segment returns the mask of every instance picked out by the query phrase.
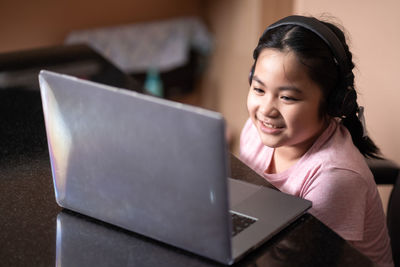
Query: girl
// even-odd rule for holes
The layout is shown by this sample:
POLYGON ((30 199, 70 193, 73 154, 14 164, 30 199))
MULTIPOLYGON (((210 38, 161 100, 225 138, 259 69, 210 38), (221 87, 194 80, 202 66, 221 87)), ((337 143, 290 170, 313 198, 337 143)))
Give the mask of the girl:
POLYGON ((354 81, 352 55, 346 43, 344 33, 334 25, 313 18, 300 16, 291 16, 281 20, 267 28, 254 51, 255 61, 249 76, 250 87, 247 102, 249 117, 242 131, 240 145, 240 158, 283 192, 298 196, 313 201, 313 206, 310 212, 380 266, 393 266, 390 244, 381 203, 373 177, 365 161, 365 157, 379 157, 379 150, 366 135, 362 117, 362 107, 358 107, 354 81))

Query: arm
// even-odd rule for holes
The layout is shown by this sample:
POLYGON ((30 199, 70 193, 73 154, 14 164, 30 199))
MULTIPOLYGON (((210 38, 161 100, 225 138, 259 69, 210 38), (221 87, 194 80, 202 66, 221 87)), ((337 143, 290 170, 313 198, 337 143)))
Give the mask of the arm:
POLYGON ((303 197, 313 202, 313 207, 309 212, 327 225, 346 240, 363 240, 363 235, 365 214, 367 199, 367 186, 365 181, 361 175, 352 171, 344 169, 332 169, 318 173, 304 193, 303 197))

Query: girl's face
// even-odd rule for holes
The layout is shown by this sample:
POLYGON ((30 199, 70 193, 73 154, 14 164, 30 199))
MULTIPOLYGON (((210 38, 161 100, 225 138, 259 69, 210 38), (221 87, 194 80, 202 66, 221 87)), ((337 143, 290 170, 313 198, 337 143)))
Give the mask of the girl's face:
POLYGON ((292 52, 281 52, 275 49, 264 49, 259 56, 255 68, 254 73, 248 95, 247 104, 249 114, 258 131, 260 137, 264 145, 275 148, 282 148, 295 149, 297 153, 304 154, 322 132, 325 127, 325 121, 319 116, 319 108, 322 98, 322 90, 310 78, 305 68, 298 60, 296 55, 292 52))

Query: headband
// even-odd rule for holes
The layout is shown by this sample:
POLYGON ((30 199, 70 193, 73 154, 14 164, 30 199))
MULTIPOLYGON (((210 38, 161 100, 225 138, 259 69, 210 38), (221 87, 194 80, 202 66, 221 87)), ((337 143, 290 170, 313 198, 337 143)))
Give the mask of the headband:
POLYGON ((306 17, 297 15, 293 15, 284 18, 274 23, 267 28, 262 35, 263 36, 269 31, 280 26, 289 25, 293 25, 300 26, 309 30, 317 35, 328 45, 334 56, 336 62, 342 75, 341 76, 344 80, 349 72, 347 56, 344 48, 341 42, 334 32, 327 26, 321 22, 317 19, 312 17, 306 17))

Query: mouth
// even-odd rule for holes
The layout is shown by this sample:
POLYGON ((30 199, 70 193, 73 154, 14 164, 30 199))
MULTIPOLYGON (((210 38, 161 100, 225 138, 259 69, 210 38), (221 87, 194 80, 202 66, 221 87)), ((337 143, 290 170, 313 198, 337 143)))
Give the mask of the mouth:
POLYGON ((284 131, 285 127, 285 124, 281 122, 275 122, 267 121, 269 122, 262 120, 258 120, 259 124, 259 128, 264 134, 273 135, 277 135, 284 131))
POLYGON ((269 123, 268 122, 260 121, 263 125, 269 128, 276 129, 280 129, 284 128, 284 126, 277 124, 279 125, 275 124, 269 123))

